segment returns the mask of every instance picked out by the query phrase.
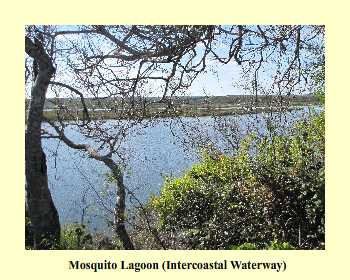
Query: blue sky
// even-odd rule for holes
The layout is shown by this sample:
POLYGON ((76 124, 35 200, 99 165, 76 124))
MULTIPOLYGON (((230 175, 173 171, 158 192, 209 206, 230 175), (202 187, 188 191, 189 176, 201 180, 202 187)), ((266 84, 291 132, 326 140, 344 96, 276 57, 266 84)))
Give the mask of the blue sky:
MULTIPOLYGON (((213 58, 207 57, 207 71, 199 75, 193 83, 190 89, 185 93, 189 95, 209 95, 213 96, 224 95, 228 95, 245 94, 242 85, 245 82, 242 78, 242 68, 233 60, 227 64, 223 64, 210 60, 213 58)), ((66 82, 72 85, 75 85, 74 75, 68 71, 65 66, 65 56, 61 61, 57 60, 57 69, 56 80, 66 82)), ((265 64, 260 71, 260 85, 268 86, 272 81, 273 73, 276 70, 272 64, 265 64)), ((103 53, 108 53, 113 47, 108 40, 104 41, 102 37, 93 37, 92 43, 97 45, 103 53)), ((221 56, 225 56, 224 52, 227 52, 228 43, 220 39, 216 48, 217 53, 221 56)), ((150 85, 153 89, 152 96, 159 96, 162 94, 159 89, 159 84, 153 83, 153 80, 150 85)), ((68 35, 58 37, 58 42, 63 44, 64 47, 67 43, 68 35)), ((59 26, 58 29, 75 30, 77 26, 59 26)), ((81 43, 81 35, 69 35, 69 40, 73 40, 77 39, 81 43)), ((54 97, 56 94, 49 90, 46 97, 54 97)), ((199 54, 203 51, 203 47, 199 46, 197 50, 199 54)), ((61 89, 60 94, 61 97, 65 97, 66 93, 61 89)), ((128 73, 135 76, 132 72, 136 72, 131 69, 128 73)), ((125 72, 120 72, 120 76, 125 75, 125 72)), ((165 69, 170 70, 169 65, 165 69)), ((248 78, 248 86, 251 86, 248 78)), ((161 72, 155 72, 156 74, 161 72)))
POLYGON ((197 77, 193 84, 188 93, 191 95, 204 95, 203 89, 205 89, 206 94, 211 95, 217 96, 224 95, 230 95, 243 94, 243 90, 234 85, 240 81, 241 70, 239 66, 235 63, 229 63, 224 65, 220 65, 216 64, 208 66, 215 69, 217 69, 216 74, 209 71, 197 77))

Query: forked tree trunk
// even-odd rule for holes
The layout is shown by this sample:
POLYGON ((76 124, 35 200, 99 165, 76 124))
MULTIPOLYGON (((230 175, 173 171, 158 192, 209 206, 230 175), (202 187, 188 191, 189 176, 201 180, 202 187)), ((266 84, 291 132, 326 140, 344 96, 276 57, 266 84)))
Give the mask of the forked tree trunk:
POLYGON ((48 185, 46 161, 45 153, 43 152, 41 142, 41 127, 43 110, 48 86, 49 82, 55 71, 51 60, 44 50, 39 40, 32 41, 26 37, 25 44, 25 50, 27 54, 33 58, 38 67, 35 79, 31 91, 31 98, 27 121, 25 137, 25 165, 26 187, 26 205, 33 232, 33 244, 35 249, 50 249, 59 241, 60 235, 60 227, 58 214, 53 202, 48 185))
POLYGON ((113 176, 117 183, 116 204, 114 210, 114 225, 116 234, 122 242, 124 249, 129 250, 134 250, 135 248, 126 229, 125 224, 125 213, 126 207, 125 203, 126 195, 126 190, 123 179, 123 175, 118 165, 111 159, 105 159, 104 162, 111 170, 113 176))
POLYGON ((61 140, 68 146, 74 149, 83 150, 88 153, 90 157, 102 162, 111 170, 113 178, 115 179, 116 183, 117 192, 116 193, 116 201, 114 211, 114 229, 117 236, 121 241, 125 250, 132 250, 135 248, 133 243, 129 235, 125 226, 126 196, 126 188, 124 184, 123 178, 123 174, 118 164, 114 162, 111 156, 105 156, 101 155, 89 145, 85 144, 77 144, 71 141, 64 133, 59 127, 49 120, 47 120, 48 122, 56 131, 60 140, 61 140))

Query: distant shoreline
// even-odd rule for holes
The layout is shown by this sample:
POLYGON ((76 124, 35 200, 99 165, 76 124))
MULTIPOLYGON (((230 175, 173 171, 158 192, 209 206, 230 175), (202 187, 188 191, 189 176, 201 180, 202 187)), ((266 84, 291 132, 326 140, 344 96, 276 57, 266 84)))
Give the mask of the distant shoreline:
MULTIPOLYGON (((106 111, 90 112, 89 114, 91 120, 112 120, 133 119, 137 119, 166 118, 189 117, 201 117, 218 116, 216 117, 225 116, 243 115, 264 113, 287 112, 304 109, 302 108, 306 107, 311 106, 316 106, 319 104, 309 104, 301 106, 277 107, 267 107, 245 108, 236 108, 232 109, 220 108, 212 108, 208 110, 204 109, 200 110, 201 109, 183 111, 171 112, 156 112, 146 113, 142 115, 137 116, 127 115, 116 115, 115 113, 106 111)), ((80 121, 84 119, 82 112, 79 112, 73 116, 71 115, 63 116, 61 121, 72 121, 76 120, 80 121)), ((45 111, 43 117, 51 121, 58 121, 56 109, 51 111, 45 111)))
MULTIPOLYGON (((175 97, 170 100, 159 101, 154 97, 149 97, 144 100, 145 104, 138 100, 132 108, 132 101, 119 98, 108 98, 101 100, 86 98, 85 103, 91 120, 122 119, 138 119, 190 117, 224 116, 262 113, 284 111, 297 110, 306 106, 314 106, 321 105, 317 97, 313 95, 268 96, 262 95, 228 95, 224 96, 214 96, 208 97, 202 96, 180 97, 175 97)), ((47 119, 53 121, 58 120, 57 113, 59 107, 61 110, 61 116, 62 121, 77 121, 87 119, 86 113, 84 117, 84 114, 80 99, 75 98, 71 99, 67 98, 62 98, 58 99, 48 98, 45 103, 43 115, 47 119)), ((30 99, 26 99, 26 113, 29 106, 30 99)))

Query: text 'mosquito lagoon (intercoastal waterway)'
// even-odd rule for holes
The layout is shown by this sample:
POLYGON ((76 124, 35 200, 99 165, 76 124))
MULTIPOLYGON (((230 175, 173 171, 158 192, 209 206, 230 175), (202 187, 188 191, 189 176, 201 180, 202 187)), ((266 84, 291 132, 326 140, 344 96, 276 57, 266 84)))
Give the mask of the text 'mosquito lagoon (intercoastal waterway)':
POLYGON ((102 262, 82 262, 77 260, 73 261, 69 261, 69 269, 78 270, 90 270, 94 272, 105 270, 130 270, 135 272, 139 272, 145 270, 160 270, 164 271, 183 270, 240 270, 244 271, 255 270, 268 270, 278 272, 284 272, 287 266, 285 261, 269 262, 244 261, 238 260, 226 260, 207 262, 193 262, 175 261, 165 260, 161 262, 128 262, 123 260, 119 261, 109 261, 105 260, 102 262))

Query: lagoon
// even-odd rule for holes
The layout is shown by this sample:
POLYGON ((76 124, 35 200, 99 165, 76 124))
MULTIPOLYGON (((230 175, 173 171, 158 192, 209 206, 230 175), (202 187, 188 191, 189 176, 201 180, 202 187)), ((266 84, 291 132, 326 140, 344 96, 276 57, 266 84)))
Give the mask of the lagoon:
MULTIPOLYGON (((191 143, 187 141, 188 137, 183 128, 190 126, 189 130, 197 138, 195 128, 200 128, 203 141, 212 141, 223 153, 232 154, 234 150, 217 129, 219 123, 236 123, 242 137, 247 131, 253 128, 260 133, 266 133, 266 121, 269 120, 282 126, 280 132, 285 133, 293 122, 301 118, 307 118, 311 108, 306 107, 301 110, 281 113, 228 116, 223 117, 219 119, 211 117, 191 118, 185 117, 174 119, 167 118, 154 120, 146 126, 136 127, 124 140, 121 146, 122 153, 127 156, 125 161, 124 176, 125 185, 140 201, 145 202, 153 194, 158 194, 166 176, 179 176, 194 164, 200 161, 199 151, 198 147, 189 147, 191 143)), ((92 231, 108 231, 108 220, 111 220, 114 201, 114 189, 107 179, 108 168, 102 163, 87 157, 84 153, 70 148, 56 139, 43 139, 43 146, 47 159, 49 185, 55 205, 59 213, 61 224, 76 222, 85 222, 92 231)), ((67 125, 67 134, 75 141, 80 143, 87 141, 80 133, 72 129, 67 125)), ((128 199, 127 205, 130 210, 136 202, 132 199, 128 199)), ((113 124, 114 120, 108 120, 105 125, 113 124)), ((231 130, 225 130, 225 134, 229 134, 231 130)), ((43 127, 47 128, 48 124, 43 123, 43 127)))

